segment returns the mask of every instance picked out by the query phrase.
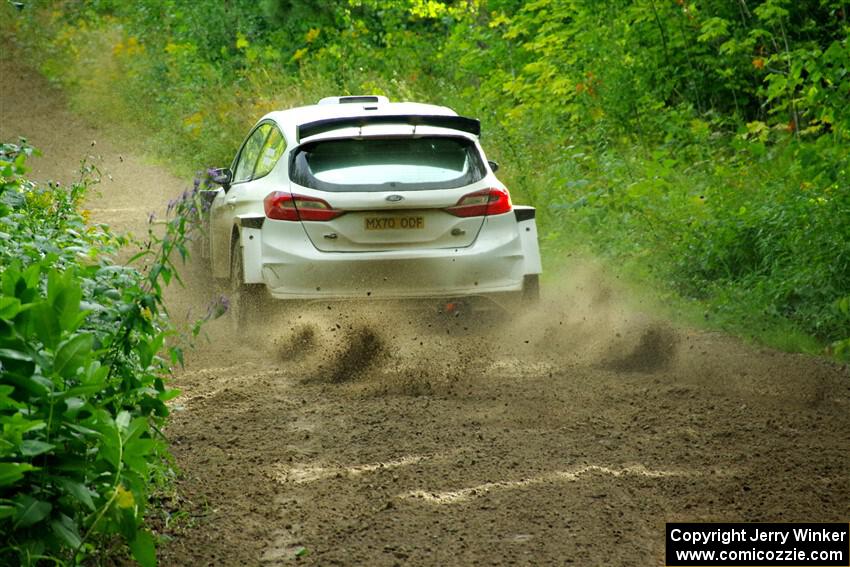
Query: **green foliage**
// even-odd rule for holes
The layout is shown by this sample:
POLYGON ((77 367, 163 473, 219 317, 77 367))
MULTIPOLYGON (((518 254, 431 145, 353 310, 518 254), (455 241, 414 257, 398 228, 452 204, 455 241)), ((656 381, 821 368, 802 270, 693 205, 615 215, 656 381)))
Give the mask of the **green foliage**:
MULTIPOLYGON (((837 358, 847 361, 850 361, 850 336, 848 338, 834 342, 832 345, 833 351, 837 358)), ((837 309, 845 318, 850 319, 850 294, 848 296, 841 298, 835 302, 835 306, 837 309)))
POLYGON ((372 92, 398 99, 429 100, 482 119, 487 150, 505 166, 501 174, 518 200, 536 205, 547 262, 557 263, 566 251, 582 246, 618 265, 631 265, 654 285, 704 304, 715 319, 758 328, 789 326, 828 345, 849 337, 850 321, 836 305, 850 293, 848 272, 850 107, 845 103, 850 89, 850 8, 844 0, 702 0, 475 0, 471 1, 275 0, 226 2, 80 2, 72 13, 61 3, 44 1, 44 8, 16 16, 18 41, 33 46, 41 61, 93 108, 116 108, 113 116, 145 123, 164 152, 209 163, 227 164, 249 125, 267 111, 316 101, 321 95, 372 92), (110 85, 106 101, 85 80, 96 64, 98 83, 110 85), (76 47, 108 42, 95 61, 76 47))
POLYGON ((71 186, 37 185, 24 178, 26 156, 33 152, 28 146, 0 145, 0 410, 0 531, 4 532, 0 563, 34 565, 45 559, 74 565, 97 549, 97 542, 119 534, 126 541, 134 557, 141 565, 155 565, 154 537, 142 525, 152 475, 162 475, 167 468, 165 444, 159 431, 168 412, 165 402, 178 393, 167 388, 163 378, 169 371, 169 363, 159 353, 170 349, 172 361, 182 357, 178 347, 165 348, 166 339, 174 334, 164 312, 161 287, 175 272, 171 251, 185 252, 187 198, 175 205, 178 213, 168 224, 164 235, 148 243, 145 254, 152 258, 152 268, 146 272, 113 264, 108 256, 127 241, 111 234, 105 226, 90 225, 77 208, 85 194, 92 168, 84 167, 81 181, 71 186))

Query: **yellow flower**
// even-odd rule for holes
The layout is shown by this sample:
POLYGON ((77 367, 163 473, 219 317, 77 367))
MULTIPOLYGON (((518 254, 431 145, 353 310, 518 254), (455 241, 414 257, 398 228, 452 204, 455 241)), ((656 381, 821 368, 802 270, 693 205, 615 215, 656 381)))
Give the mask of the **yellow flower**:
POLYGON ((199 111, 183 119, 184 128, 194 137, 198 137, 201 133, 204 121, 204 114, 199 111))
POLYGON ((124 508, 124 509, 133 507, 135 503, 134 497, 132 492, 127 490, 121 484, 116 490, 116 503, 119 508, 124 508))
POLYGON ((320 29, 316 28, 312 28, 305 34, 305 41, 308 43, 312 43, 316 39, 317 39, 320 34, 320 29))
POLYGON ((141 44, 136 37, 131 36, 124 41, 119 41, 112 46, 112 53, 116 56, 134 56, 145 52, 145 46, 141 44))
POLYGON ((308 52, 308 48, 303 48, 298 50, 293 54, 292 59, 293 61, 297 61, 303 58, 304 55, 308 52))

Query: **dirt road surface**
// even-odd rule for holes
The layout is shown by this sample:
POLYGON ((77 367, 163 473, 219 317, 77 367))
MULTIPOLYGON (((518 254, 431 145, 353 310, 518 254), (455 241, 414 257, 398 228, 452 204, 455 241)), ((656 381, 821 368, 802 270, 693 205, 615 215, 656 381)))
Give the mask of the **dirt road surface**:
MULTIPOLYGON (((850 381, 847 369, 818 359, 754 348, 724 336, 674 327, 638 309, 625 307, 624 297, 596 271, 564 260, 561 277, 545 280, 542 307, 512 321, 474 325, 466 319, 439 320, 383 311, 377 306, 326 306, 267 317, 248 333, 234 333, 217 320, 172 383, 181 390, 167 434, 181 473, 175 492, 151 520, 166 538, 159 551, 162 565, 663 565, 665 521, 849 521, 850 513, 850 381)), ((5 141, 24 135, 45 154, 33 162, 35 178, 70 181, 83 157, 94 154, 106 177, 89 205, 95 218, 143 235, 148 214, 189 185, 133 152, 139 146, 129 130, 124 138, 89 127, 67 111, 63 99, 32 72, 4 60, 0 67, 0 134, 5 141)), ((187 287, 170 289, 171 313, 177 320, 204 310, 215 289, 199 267, 186 270, 187 287)))

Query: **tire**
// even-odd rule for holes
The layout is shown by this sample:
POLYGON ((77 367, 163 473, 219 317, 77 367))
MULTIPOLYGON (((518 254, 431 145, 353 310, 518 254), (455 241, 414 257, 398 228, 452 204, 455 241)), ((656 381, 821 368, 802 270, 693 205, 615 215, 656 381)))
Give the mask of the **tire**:
POLYGON ((528 274, 524 276, 524 281, 522 295, 522 302, 529 305, 533 305, 539 302, 540 296, 539 274, 528 274))
POLYGON ((231 256, 229 309, 231 324, 234 330, 239 331, 246 329, 252 317, 260 311, 264 298, 264 291, 262 285, 244 283, 244 265, 242 247, 238 240, 234 240, 231 250, 231 256))

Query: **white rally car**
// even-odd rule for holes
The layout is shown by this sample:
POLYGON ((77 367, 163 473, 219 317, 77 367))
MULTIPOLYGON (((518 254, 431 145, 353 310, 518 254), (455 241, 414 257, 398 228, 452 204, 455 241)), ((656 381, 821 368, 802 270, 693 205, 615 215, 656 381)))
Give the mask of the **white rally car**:
POLYGON ((392 103, 382 96, 343 96, 322 99, 319 104, 268 113, 251 130, 229 169, 220 170, 214 181, 221 187, 205 195, 211 204, 207 218, 208 256, 214 277, 231 281, 231 305, 237 319, 244 316, 246 299, 258 293, 282 300, 402 299, 434 300, 435 305, 483 304, 510 305, 538 298, 541 268, 534 208, 513 205, 508 191, 494 174, 498 166, 486 159, 478 140, 481 126, 477 120, 461 117, 447 107, 415 103, 392 103))

